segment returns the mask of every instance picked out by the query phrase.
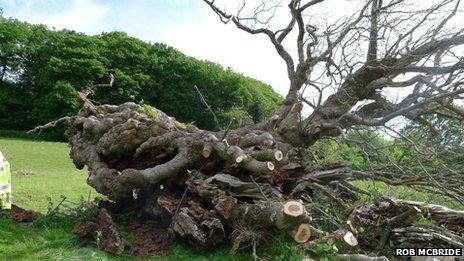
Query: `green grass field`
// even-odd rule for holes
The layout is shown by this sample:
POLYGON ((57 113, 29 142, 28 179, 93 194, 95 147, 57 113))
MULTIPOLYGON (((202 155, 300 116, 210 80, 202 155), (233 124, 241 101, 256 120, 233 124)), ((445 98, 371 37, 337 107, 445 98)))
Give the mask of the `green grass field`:
MULTIPOLYGON (((80 171, 75 168, 69 156, 69 149, 66 143, 34 141, 9 138, 0 138, 0 149, 12 166, 13 198, 13 203, 25 208, 46 213, 50 202, 54 205, 58 204, 63 196, 69 201, 78 203, 89 198, 93 198, 98 195, 91 187, 86 184, 87 170, 80 171)), ((0 212, 0 260, 133 260, 134 258, 127 256, 120 257, 108 254, 95 248, 82 248, 78 249, 74 246, 77 238, 71 233, 73 220, 63 220, 62 226, 40 227, 14 224, 0 212)), ((229 256, 229 249, 225 248, 203 254, 199 254, 189 247, 185 246, 176 246, 169 257, 153 256, 149 260, 252 260, 251 255, 247 253, 239 254, 233 257, 229 256)), ((267 256, 275 260, 301 260, 303 253, 292 247, 293 243, 282 237, 276 237, 265 251, 267 256)))
POLYGON ((12 168, 13 198, 14 203, 22 207, 46 213, 49 202, 57 203, 62 195, 66 196, 68 200, 76 202, 89 197, 95 197, 97 194, 94 189, 86 184, 87 170, 77 170, 69 157, 69 149, 65 143, 49 142, 24 140, 5 138, 0 138, 0 149, 10 163, 12 168))
MULTIPOLYGON (((12 165, 13 202, 21 207, 46 213, 50 203, 57 205, 65 195, 67 201, 78 203, 84 200, 92 199, 98 195, 91 187, 86 184, 87 170, 80 171, 76 169, 69 158, 69 149, 65 143, 35 141, 7 138, 0 138, 0 149, 12 165)), ((120 257, 108 254, 95 248, 84 248, 78 249, 74 246, 77 238, 71 232, 74 219, 63 220, 59 225, 38 227, 14 224, 0 212, 0 260, 130 260, 134 258, 128 256, 120 257)), ((370 191, 374 196, 387 195, 405 199, 424 201, 454 207, 458 206, 451 201, 439 196, 416 192, 404 187, 390 187, 378 182, 355 182, 360 186, 370 191)), ((198 253, 186 246, 176 246, 169 257, 152 256, 149 260, 252 260, 250 253, 242 253, 233 257, 229 256, 227 247, 213 252, 203 253, 198 253)), ((301 260, 305 254, 294 247, 294 243, 284 237, 275 237, 267 247, 260 249, 259 255, 270 260, 301 260)), ((369 197, 362 197, 363 202, 374 199, 369 197)))

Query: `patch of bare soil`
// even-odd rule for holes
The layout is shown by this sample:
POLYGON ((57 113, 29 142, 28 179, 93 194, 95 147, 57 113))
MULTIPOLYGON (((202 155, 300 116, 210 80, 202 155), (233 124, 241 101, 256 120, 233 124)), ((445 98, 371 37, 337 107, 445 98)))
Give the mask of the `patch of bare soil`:
POLYGON ((9 215, 12 221, 16 223, 23 222, 31 222, 42 215, 38 212, 33 211, 29 210, 26 210, 13 204, 10 211, 9 210, 9 215))
POLYGON ((127 228, 132 234, 136 240, 132 246, 132 250, 133 254, 139 257, 146 257, 148 254, 153 253, 165 255, 169 254, 174 243, 173 236, 167 229, 163 229, 157 228, 155 222, 151 221, 144 221, 140 222, 134 219, 133 219, 127 227, 127 228))
MULTIPOLYGON (((94 217, 87 221, 76 223, 72 232, 79 236, 78 246, 88 246, 90 242, 95 242, 99 248, 108 252, 115 254, 129 253, 142 258, 152 254, 168 255, 174 243, 174 237, 167 228, 159 228, 159 223, 152 220, 145 221, 136 219, 133 211, 133 216, 125 228, 135 237, 135 242, 131 244, 123 239, 120 233, 118 232, 116 223, 113 220, 114 213, 102 207, 101 206, 94 217)), ((114 205, 110 204, 99 202, 99 206, 107 205, 113 210, 117 210, 114 205)))
POLYGON ((94 239, 98 247, 108 252, 119 255, 123 253, 126 245, 117 230, 117 227, 113 220, 111 216, 105 208, 101 208, 94 217, 90 221, 80 222, 76 223, 72 232, 77 235, 81 238, 94 239))

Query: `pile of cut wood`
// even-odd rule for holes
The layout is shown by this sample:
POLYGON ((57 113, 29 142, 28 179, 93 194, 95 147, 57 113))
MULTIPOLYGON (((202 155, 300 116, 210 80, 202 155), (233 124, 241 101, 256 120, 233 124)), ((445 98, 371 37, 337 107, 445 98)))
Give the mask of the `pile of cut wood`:
MULTIPOLYGON (((353 185, 351 181, 357 179, 372 179, 395 185, 422 187, 432 186, 426 177, 405 177, 352 169, 343 165, 317 166, 306 163, 300 149, 285 137, 276 128, 287 128, 281 124, 276 127, 274 117, 267 122, 236 129, 211 132, 184 125, 157 109, 147 112, 145 107, 132 103, 94 106, 87 98, 88 93, 78 93, 85 104, 76 116, 66 117, 38 128, 42 129, 61 124, 67 125, 72 160, 78 168, 89 167, 88 184, 107 197, 112 203, 101 204, 97 216, 87 222, 76 225, 75 232, 83 238, 97 241, 103 249, 118 254, 129 251, 146 254, 152 251, 166 252, 167 246, 155 238, 163 238, 163 242, 186 241, 199 250, 207 250, 230 244, 233 253, 244 248, 254 249, 274 235, 284 234, 292 238, 298 246, 309 251, 317 244, 332 242, 340 254, 360 254, 372 251, 390 255, 389 249, 401 246, 416 247, 433 246, 464 247, 463 230, 464 212, 451 210, 440 206, 382 198, 371 204, 360 204, 357 195, 370 193, 353 185), (132 213, 132 218, 124 224, 142 239, 130 247, 121 239, 113 217, 125 212, 132 213), (323 210, 328 205, 336 206, 346 216, 346 220, 336 220, 323 210), (321 220, 333 221, 337 228, 330 231, 319 225, 321 220), (434 221, 434 225, 419 225, 425 219, 434 221)), ((448 193, 459 193, 459 183, 453 181, 459 177, 450 176, 441 186, 448 189, 448 193)))

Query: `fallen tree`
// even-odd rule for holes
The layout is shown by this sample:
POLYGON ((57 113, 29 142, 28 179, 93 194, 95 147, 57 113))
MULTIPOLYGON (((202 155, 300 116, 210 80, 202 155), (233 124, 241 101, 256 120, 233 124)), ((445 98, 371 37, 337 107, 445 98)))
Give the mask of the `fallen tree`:
MULTIPOLYGON (((217 132, 208 131, 180 123, 160 110, 130 102, 119 105, 94 105, 89 97, 96 87, 89 88, 77 94, 84 105, 76 116, 66 117, 35 129, 40 130, 63 124, 67 126, 72 159, 77 168, 89 167, 88 184, 124 209, 141 213, 143 218, 156 221, 158 227, 202 250, 214 248, 230 240, 233 252, 245 246, 255 247, 271 235, 281 233, 289 235, 306 250, 325 241, 333 241, 341 253, 355 253, 366 247, 383 249, 392 240, 418 246, 425 240, 438 246, 447 245, 459 247, 462 243, 462 212, 422 203, 380 199, 377 203, 352 207, 359 193, 369 193, 351 184, 355 180, 374 180, 394 186, 400 185, 442 194, 462 203, 464 198, 462 174, 447 170, 433 176, 425 170, 423 175, 418 175, 398 166, 360 170, 345 166, 305 166, 299 150, 321 139, 342 135, 347 129, 358 126, 381 126, 400 116, 429 125, 422 116, 435 113, 463 119, 463 112, 453 101, 461 98, 464 92, 461 74, 464 68, 463 59, 452 55, 452 49, 464 43, 462 30, 453 31, 446 26, 458 9, 459 1, 441 1, 420 12, 410 11, 410 20, 417 22, 406 34, 401 34, 399 26, 403 24, 403 1, 367 1, 355 16, 317 32, 315 25, 304 21, 305 12, 324 1, 290 1, 288 7, 292 16, 288 26, 276 31, 266 28, 249 27, 244 22, 251 19, 227 13, 216 6, 214 1, 205 1, 223 21, 230 22, 248 33, 267 35, 286 64, 290 83, 289 93, 274 115, 265 121, 233 130, 228 128, 217 132), (334 231, 322 231, 314 226, 314 219, 321 216, 318 204, 336 204, 350 217, 334 231), (355 51, 353 41, 367 44, 366 57, 351 60, 346 54, 333 55, 340 48, 349 51, 355 51), (395 103, 381 93, 390 86, 412 91, 402 100, 395 103), (322 65, 324 75, 338 88, 327 97, 323 91, 328 82, 321 85, 313 76, 322 65), (293 59, 281 42, 296 29, 297 58, 293 59), (428 16, 435 13, 448 14, 419 38, 415 36, 425 23, 429 25, 428 16), (432 219, 446 227, 423 228, 415 225, 422 217, 430 215, 432 219), (306 87, 316 89, 319 94, 316 104, 305 98, 306 87), (438 235, 417 238, 417 242, 410 242, 411 232, 438 235), (302 110, 304 103, 314 108, 309 117, 303 117, 302 110), (396 37, 393 44, 378 37, 388 32, 396 37), (378 246, 372 246, 372 238, 380 231, 382 235, 378 246), (399 79, 400 74, 414 74, 410 79, 399 79), (380 51, 379 44, 385 45, 387 52, 380 51), (359 234, 369 228, 370 233, 359 234), (448 65, 453 58, 459 60, 448 65)), ((260 5, 251 20, 259 23, 260 13, 277 8, 260 5)))

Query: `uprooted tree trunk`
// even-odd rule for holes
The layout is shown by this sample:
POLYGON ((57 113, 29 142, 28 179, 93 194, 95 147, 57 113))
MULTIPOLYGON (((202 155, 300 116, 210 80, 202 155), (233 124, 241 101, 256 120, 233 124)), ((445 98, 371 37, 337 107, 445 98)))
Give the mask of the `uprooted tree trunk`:
MULTIPOLYGON (((348 203, 360 191, 347 181, 355 179, 376 179, 389 183, 401 183, 401 178, 393 180, 367 172, 357 171, 341 166, 324 169, 314 167, 308 170, 303 167, 295 146, 279 132, 272 120, 264 124, 258 124, 235 130, 215 132, 200 130, 192 126, 186 126, 156 109, 149 113, 146 108, 133 103, 126 103, 118 106, 110 105, 95 106, 81 93, 84 105, 77 116, 64 118, 39 129, 62 123, 70 127, 67 133, 71 147, 70 157, 78 168, 89 167, 88 184, 111 200, 138 212, 146 219, 156 221, 156 226, 164 231, 188 242, 199 250, 213 249, 230 240, 233 253, 246 246, 255 246, 271 235, 279 233, 288 235, 306 249, 311 249, 313 245, 332 240, 341 252, 355 253, 358 248, 358 229, 374 224, 381 217, 390 221, 385 229, 387 236, 381 239, 383 246, 389 238, 407 237, 412 228, 404 227, 418 220, 409 216, 425 210, 432 218, 451 226, 449 233, 456 227, 462 224, 462 213, 449 210, 436 206, 410 202, 392 201, 399 208, 385 214, 384 203, 363 206, 352 211, 348 203), (319 214, 312 207, 314 201, 338 204, 347 213, 351 213, 349 222, 334 232, 321 231, 312 225, 312 218, 319 214), (393 213, 403 218, 390 218, 393 213), (410 208, 417 211, 409 213, 410 208)), ((94 230, 86 231, 86 237, 97 239, 96 230, 108 230, 111 241, 118 241, 118 246, 103 245, 103 249, 120 254, 124 249, 107 212, 99 213, 112 224, 110 228, 103 228, 96 220, 92 222, 94 230)), ((426 184, 418 178, 413 181, 407 179, 409 183, 426 184)), ((456 247, 462 239, 456 234, 456 247)))
MULTIPOLYGON (((299 149, 312 145, 321 138, 338 136, 353 126, 382 126, 400 115, 435 130, 434 125, 426 120, 426 115, 435 114, 448 118, 463 119, 464 113, 453 101, 461 99, 464 92, 462 74, 464 64, 461 57, 454 54, 454 48, 464 45, 463 31, 459 28, 448 28, 447 24, 459 10, 459 1, 440 1, 420 11, 402 9, 410 7, 402 1, 366 1, 351 15, 332 25, 325 20, 314 23, 312 12, 327 1, 290 0, 288 6, 290 16, 287 24, 274 30, 261 23, 259 17, 280 7, 271 1, 258 5, 250 17, 243 17, 246 0, 235 16, 219 8, 217 1, 203 0, 225 23, 231 22, 238 28, 250 34, 261 34, 267 37, 285 63, 290 84, 286 97, 274 114, 263 122, 233 130, 213 132, 182 124, 159 110, 131 103, 96 106, 86 97, 95 90, 91 88, 77 94, 84 104, 76 116, 63 118, 37 129, 63 124, 69 127, 68 135, 71 148, 71 157, 78 168, 89 167, 88 184, 118 204, 132 206, 161 227, 201 249, 215 247, 231 239, 234 252, 247 244, 254 247, 270 234, 281 233, 289 235, 304 248, 311 248, 314 244, 330 241, 345 252, 356 252, 361 245, 383 249, 391 240, 410 241, 416 230, 415 223, 424 215, 447 227, 455 246, 461 243, 462 213, 435 206, 408 202, 386 202, 352 207, 350 201, 355 200, 358 193, 369 194, 349 181, 371 179, 394 185, 403 185, 442 194, 463 203, 464 197, 462 176, 454 171, 435 177, 429 173, 413 176, 400 167, 363 171, 344 166, 306 166, 299 149), (350 217, 347 224, 335 223, 340 227, 334 231, 320 231, 314 227, 312 219, 321 214, 318 204, 328 202, 338 205, 350 217), (390 86, 410 93, 397 102, 384 94, 390 86), (294 35, 296 39, 297 57, 283 42, 294 35), (304 103, 313 108, 308 118, 301 114, 304 103), (305 98, 305 90, 319 95, 314 101, 305 98), (379 35, 389 35, 392 41, 387 41, 379 35), (386 205, 392 207, 391 211, 384 211, 386 205), (368 230, 362 236, 358 230, 368 230), (379 240, 379 246, 370 246, 379 240), (383 231, 381 238, 374 238, 383 231)), ((427 228, 436 234, 441 234, 437 228, 427 228)), ((421 236, 433 243, 438 239, 421 236)))

